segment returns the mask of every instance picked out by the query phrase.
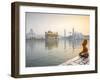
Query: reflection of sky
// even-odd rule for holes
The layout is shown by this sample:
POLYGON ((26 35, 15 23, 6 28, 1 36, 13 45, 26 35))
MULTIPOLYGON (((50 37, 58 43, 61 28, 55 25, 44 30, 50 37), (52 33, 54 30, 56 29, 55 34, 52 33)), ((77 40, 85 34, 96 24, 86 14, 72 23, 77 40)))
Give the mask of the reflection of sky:
POLYGON ((75 15, 69 15, 57 14, 53 14, 39 13, 33 13, 27 12, 26 15, 26 32, 27 34, 30 30, 32 28, 35 33, 38 34, 44 34, 44 32, 47 32, 49 30, 56 32, 58 32, 59 35, 64 35, 64 30, 65 28, 67 33, 71 31, 72 31, 73 26, 75 30, 75 31, 80 32, 85 35, 88 35, 89 33, 89 25, 90 27, 89 20, 90 22, 89 18, 90 18, 89 16, 75 15))

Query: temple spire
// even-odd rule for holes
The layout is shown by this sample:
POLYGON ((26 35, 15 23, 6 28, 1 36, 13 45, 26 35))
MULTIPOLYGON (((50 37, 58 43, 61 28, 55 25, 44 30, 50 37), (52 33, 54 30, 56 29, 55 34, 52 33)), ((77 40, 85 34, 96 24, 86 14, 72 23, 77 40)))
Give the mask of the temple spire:
POLYGON ((64 29, 64 37, 66 37, 66 29, 64 29))

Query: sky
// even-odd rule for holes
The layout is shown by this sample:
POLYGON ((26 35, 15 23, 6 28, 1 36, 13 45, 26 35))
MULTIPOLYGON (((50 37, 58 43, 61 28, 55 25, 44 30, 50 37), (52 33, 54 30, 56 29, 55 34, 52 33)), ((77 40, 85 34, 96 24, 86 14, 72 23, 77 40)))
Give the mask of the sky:
POLYGON ((49 13, 38 13, 30 12, 26 12, 25 15, 25 23, 26 33, 27 33, 31 30, 29 29, 33 29, 34 33, 41 35, 42 35, 46 34, 44 33, 48 31, 58 32, 59 35, 64 35, 64 28, 66 31, 66 35, 69 35, 69 32, 72 32, 73 27, 75 31, 78 32, 82 33, 84 35, 89 35, 90 20, 90 16, 88 15, 74 15, 68 14, 70 15, 66 14, 55 14, 51 13, 53 14, 49 13))

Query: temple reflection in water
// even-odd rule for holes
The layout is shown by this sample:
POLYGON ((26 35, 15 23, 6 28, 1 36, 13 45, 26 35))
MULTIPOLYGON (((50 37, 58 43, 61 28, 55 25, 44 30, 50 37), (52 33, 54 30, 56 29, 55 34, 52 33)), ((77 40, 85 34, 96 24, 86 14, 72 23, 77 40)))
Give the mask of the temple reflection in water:
POLYGON ((57 32, 47 31, 49 32, 45 32, 45 48, 51 49, 59 47, 58 46, 58 32, 57 32))

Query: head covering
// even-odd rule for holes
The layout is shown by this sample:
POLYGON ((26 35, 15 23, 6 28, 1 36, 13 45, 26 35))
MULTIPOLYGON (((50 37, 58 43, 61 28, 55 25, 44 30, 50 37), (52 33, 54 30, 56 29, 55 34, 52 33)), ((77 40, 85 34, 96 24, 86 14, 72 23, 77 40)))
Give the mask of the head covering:
POLYGON ((86 45, 87 44, 87 40, 85 38, 82 44, 82 45, 86 45))

